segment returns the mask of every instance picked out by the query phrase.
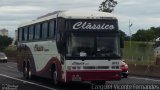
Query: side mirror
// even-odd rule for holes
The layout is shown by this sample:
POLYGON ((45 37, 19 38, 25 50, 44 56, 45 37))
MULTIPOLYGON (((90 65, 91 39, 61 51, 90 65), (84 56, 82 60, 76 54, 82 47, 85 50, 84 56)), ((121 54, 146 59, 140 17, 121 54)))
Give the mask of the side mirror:
POLYGON ((124 48, 124 41, 122 37, 120 39, 120 48, 124 48))

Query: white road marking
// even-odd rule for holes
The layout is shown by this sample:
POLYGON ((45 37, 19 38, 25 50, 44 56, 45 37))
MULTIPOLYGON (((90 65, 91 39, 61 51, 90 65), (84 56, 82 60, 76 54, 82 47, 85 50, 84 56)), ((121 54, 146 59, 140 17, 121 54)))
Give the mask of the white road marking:
POLYGON ((6 66, 10 68, 14 68, 15 67, 10 66, 6 66))
POLYGON ((139 77, 127 77, 129 78, 140 79, 153 81, 159 82, 158 81, 160 82, 160 80, 152 79, 139 77))
POLYGON ((17 64, 17 62, 9 62, 9 61, 6 63, 17 64))
POLYGON ((0 76, 1 76, 12 79, 23 82, 23 83, 27 83, 31 84, 42 87, 48 89, 53 90, 57 90, 50 87, 45 86, 35 83, 23 80, 12 77, 2 74, 0 74, 0 76))

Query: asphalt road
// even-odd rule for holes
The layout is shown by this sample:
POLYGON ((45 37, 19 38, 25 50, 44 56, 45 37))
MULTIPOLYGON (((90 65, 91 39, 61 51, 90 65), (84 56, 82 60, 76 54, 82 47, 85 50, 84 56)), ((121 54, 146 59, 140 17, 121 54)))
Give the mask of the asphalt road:
POLYGON ((123 90, 123 89, 130 90, 135 89, 140 90, 138 89, 149 90, 160 90, 160 78, 148 78, 140 77, 130 76, 127 78, 122 78, 122 80, 120 81, 108 81, 107 80, 106 85, 98 85, 90 84, 86 82, 86 83, 68 84, 64 86, 54 86, 49 82, 51 81, 43 78, 35 77, 31 80, 27 80, 23 79, 22 73, 18 72, 17 68, 16 63, 10 62, 7 63, 0 63, 0 90, 103 90, 107 89, 108 90, 114 89, 123 90))

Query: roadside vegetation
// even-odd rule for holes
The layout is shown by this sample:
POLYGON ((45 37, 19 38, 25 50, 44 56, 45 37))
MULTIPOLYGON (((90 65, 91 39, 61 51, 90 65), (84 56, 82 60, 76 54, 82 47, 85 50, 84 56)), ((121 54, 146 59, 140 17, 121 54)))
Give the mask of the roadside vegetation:
POLYGON ((16 46, 11 45, 13 40, 13 39, 7 36, 1 36, 0 34, 0 52, 4 52, 8 58, 8 62, 9 61, 15 62, 17 58, 17 51, 16 46))
POLYGON ((155 61, 154 56, 154 43, 152 42, 136 41, 132 41, 130 46, 130 42, 129 41, 125 41, 125 48, 123 50, 123 57, 129 64, 133 64, 140 65, 138 64, 143 65, 153 65, 155 61))
POLYGON ((148 29, 140 29, 134 34, 132 34, 131 39, 131 47, 130 44, 130 36, 127 36, 126 33, 121 30, 120 32, 122 37, 123 37, 125 41, 125 45, 123 51, 123 57, 129 64, 142 65, 155 65, 154 48, 154 43, 156 38, 160 37, 160 27, 152 27, 148 29))
POLYGON ((7 36, 1 36, 0 34, 0 51, 5 51, 6 48, 10 45, 11 45, 11 44, 13 40, 13 39, 7 36))

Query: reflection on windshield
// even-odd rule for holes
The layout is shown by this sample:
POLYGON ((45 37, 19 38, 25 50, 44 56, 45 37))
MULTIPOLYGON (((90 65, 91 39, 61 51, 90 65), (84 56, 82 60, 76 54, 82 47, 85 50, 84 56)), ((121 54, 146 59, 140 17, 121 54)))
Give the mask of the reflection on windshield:
POLYGON ((118 42, 118 38, 116 37, 98 37, 96 38, 97 42, 97 51, 98 55, 103 55, 101 56, 110 55, 108 56, 112 55, 116 55, 120 56, 119 53, 118 42))
POLYGON ((76 55, 79 56, 81 52, 84 52, 88 54, 86 55, 91 55, 91 54, 94 50, 94 38, 92 37, 81 37, 73 35, 72 34, 72 38, 71 36, 69 41, 68 45, 69 43, 68 48, 68 54, 70 54, 74 56, 76 55))
POLYGON ((120 56, 119 45, 118 37, 114 36, 100 36, 84 34, 83 35, 81 34, 74 34, 72 33, 69 38, 67 42, 68 42, 67 45, 67 56, 86 56, 91 57, 96 56, 100 57, 113 56, 113 57, 116 56, 120 56))

